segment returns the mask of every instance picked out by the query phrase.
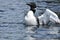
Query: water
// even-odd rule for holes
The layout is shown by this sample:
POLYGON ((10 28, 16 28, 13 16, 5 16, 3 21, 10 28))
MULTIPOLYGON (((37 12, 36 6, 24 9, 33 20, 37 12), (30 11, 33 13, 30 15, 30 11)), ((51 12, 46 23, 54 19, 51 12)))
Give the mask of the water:
POLYGON ((22 24, 0 24, 0 40, 29 40, 27 39, 32 40, 38 40, 42 39, 40 40, 45 39, 43 40, 47 39, 45 40, 50 39, 48 40, 57 39, 55 38, 59 39, 60 37, 60 31, 59 33, 60 27, 52 26, 45 26, 47 25, 43 26, 39 26, 39 28, 36 26, 26 26, 22 24))
MULTIPOLYGON (((43 26, 41 25, 38 27, 38 26, 26 26, 26 25, 24 25, 24 16, 25 16, 25 14, 29 11, 30 7, 26 5, 26 3, 32 1, 32 0, 28 0, 28 1, 26 0, 24 1, 24 0, 0 0, 0 40, 59 40, 60 39, 60 25, 59 24, 52 24, 52 25, 44 25, 43 26)), ((36 14, 38 15, 37 13, 43 12, 39 10, 38 9, 36 10, 36 14)), ((45 5, 45 8, 47 6, 47 3, 44 2, 42 3, 43 4, 45 5), (45 3, 45 4, 44 3, 45 3)), ((37 4, 37 8, 39 8, 37 4)), ((36 2, 36 1, 34 0, 36 2)))

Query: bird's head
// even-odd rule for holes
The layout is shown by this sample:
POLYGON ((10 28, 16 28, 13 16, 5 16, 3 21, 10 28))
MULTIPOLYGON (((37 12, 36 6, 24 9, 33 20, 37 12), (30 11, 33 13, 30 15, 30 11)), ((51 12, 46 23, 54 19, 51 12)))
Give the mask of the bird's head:
POLYGON ((36 9, 35 11, 36 5, 34 2, 30 2, 30 3, 25 4, 29 6, 30 6, 30 10, 32 10, 35 14, 36 9))

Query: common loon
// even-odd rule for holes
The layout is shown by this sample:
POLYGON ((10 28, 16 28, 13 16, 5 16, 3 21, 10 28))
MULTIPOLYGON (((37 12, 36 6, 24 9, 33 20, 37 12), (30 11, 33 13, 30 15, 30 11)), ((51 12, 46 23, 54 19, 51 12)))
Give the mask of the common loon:
POLYGON ((27 15, 25 17, 25 21, 26 25, 38 25, 37 20, 37 19, 34 14, 35 12, 36 4, 32 2, 26 4, 29 6, 30 6, 30 11, 28 11, 27 15))

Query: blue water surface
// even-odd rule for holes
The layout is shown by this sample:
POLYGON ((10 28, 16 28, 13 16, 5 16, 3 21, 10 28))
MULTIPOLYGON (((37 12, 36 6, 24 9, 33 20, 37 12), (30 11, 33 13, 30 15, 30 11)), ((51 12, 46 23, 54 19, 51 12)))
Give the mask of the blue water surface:
MULTIPOLYGON (((39 0, 38 1, 34 0, 0 0, 0 40, 59 40, 60 38, 60 25, 59 24, 45 25, 44 26, 42 25, 38 26, 40 27, 36 26, 26 26, 24 23, 24 16, 26 15, 30 8, 27 4, 26 6, 26 3, 34 1, 34 3, 35 1, 37 5, 36 12, 37 17, 38 16, 43 12, 39 9, 42 9, 39 7, 41 7, 39 3, 39 0), (38 13, 40 14, 37 14, 38 13)), ((41 4, 43 7, 42 8, 47 6, 47 3, 43 2, 41 4)), ((58 8, 60 8, 59 6, 58 8)), ((54 6, 54 8, 55 8, 55 7, 54 6)), ((57 9, 57 8, 56 7, 56 9, 57 9)))

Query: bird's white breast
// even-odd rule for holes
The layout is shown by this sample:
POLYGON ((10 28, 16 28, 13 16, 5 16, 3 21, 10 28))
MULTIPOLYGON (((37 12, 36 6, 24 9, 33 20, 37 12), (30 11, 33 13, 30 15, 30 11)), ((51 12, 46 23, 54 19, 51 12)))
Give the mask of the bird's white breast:
POLYGON ((29 11, 25 17, 25 23, 28 25, 37 25, 37 21, 35 15, 34 17, 33 11, 29 11))

